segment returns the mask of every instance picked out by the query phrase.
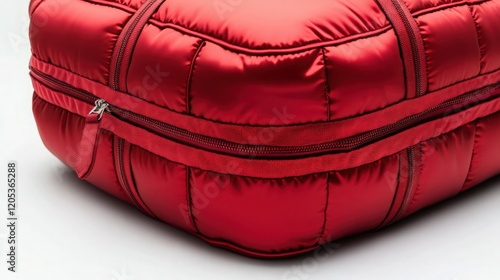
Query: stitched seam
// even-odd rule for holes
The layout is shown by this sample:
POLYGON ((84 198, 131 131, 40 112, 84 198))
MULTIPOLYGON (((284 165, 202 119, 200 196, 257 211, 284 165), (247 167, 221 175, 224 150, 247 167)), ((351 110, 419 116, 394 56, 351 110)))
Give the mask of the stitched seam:
MULTIPOLYGON (((463 124, 465 125, 461 126, 454 130, 449 132, 430 139, 421 142, 414 146, 415 147, 419 146, 418 147, 418 156, 417 154, 415 159, 415 154, 413 160, 414 162, 418 160, 417 164, 419 165, 418 168, 418 172, 417 174, 417 169, 415 169, 415 163, 414 164, 413 162, 414 167, 413 176, 411 184, 414 185, 412 192, 408 194, 411 196, 404 213, 400 215, 403 216, 411 209, 411 205, 415 204, 416 199, 416 195, 421 187, 419 183, 419 179, 422 173, 424 156, 423 151, 423 145, 425 142, 429 142, 434 139, 436 139, 443 136, 443 135, 447 135, 461 128, 467 124, 463 124)), ((408 187, 411 188, 411 186, 408 187)))
MULTIPOLYGON (((257 179, 263 181, 269 181, 284 180, 292 178, 303 178, 308 176, 321 175, 325 173, 332 172, 341 172, 353 170, 358 168, 362 168, 375 163, 386 160, 389 158, 395 156, 402 151, 399 151, 383 157, 379 159, 361 165, 346 169, 342 169, 327 171, 311 173, 303 175, 297 176, 291 176, 271 178, 264 178, 252 176, 231 174, 225 174, 228 176, 232 176, 241 178, 252 179, 257 179)), ((171 163, 177 164, 179 165, 188 167, 186 164, 175 161, 168 159, 161 155, 159 155, 153 151, 146 150, 140 146, 130 143, 134 146, 146 151, 171 163)), ((196 169, 204 172, 221 173, 219 172, 215 172, 210 170, 202 169, 203 168, 189 166, 190 169, 196 169)), ((114 133, 106 129, 101 129, 103 130, 113 134, 114 133)), ((443 134, 446 134, 454 131, 448 132, 443 134)), ((45 100, 40 97, 40 99, 45 100)))
POLYGON ((195 66, 197 59, 199 56, 203 47, 204 47, 206 43, 204 40, 200 40, 199 42, 196 50, 191 61, 186 84, 186 95, 185 99, 186 105, 186 114, 190 114, 191 112, 190 99, 191 88, 194 72, 195 66))
POLYGON ((324 69, 324 76, 326 104, 327 110, 327 121, 330 121, 331 117, 330 98, 330 92, 329 75, 327 62, 327 58, 325 48, 321 48, 322 55, 323 59, 324 69))
POLYGON ((477 45, 479 52, 480 56, 479 63, 479 75, 483 70, 484 68, 483 61, 485 54, 482 49, 481 46, 479 28, 478 22, 476 20, 473 13, 472 8, 471 6, 468 6, 468 9, 470 13, 472 19, 474 23, 475 30, 477 39, 477 45))
POLYGON ((309 45, 299 46, 289 48, 263 49, 252 49, 235 45, 232 45, 223 41, 222 42, 217 42, 219 39, 207 36, 203 34, 194 34, 185 30, 180 30, 171 26, 162 26, 153 19, 148 23, 162 30, 173 30, 183 35, 199 39, 202 39, 215 45, 227 51, 237 54, 242 54, 250 56, 260 57, 265 56, 272 57, 290 55, 298 54, 311 51, 323 47, 328 47, 339 46, 352 43, 361 40, 380 36, 392 30, 390 25, 387 25, 381 28, 371 31, 343 38, 330 41, 323 41, 309 43, 309 45))
POLYGON ((464 182, 460 190, 460 192, 464 191, 464 189, 467 183, 472 170, 472 166, 475 154, 476 148, 476 142, 478 130, 478 120, 476 120, 472 123, 474 123, 474 130, 473 143, 471 159, 469 165, 468 171, 464 182))
POLYGON ((36 11, 44 1, 45 0, 41 0, 36 6, 32 7, 31 6, 32 11, 30 15, 30 17, 32 17, 36 11))
POLYGON ((118 184, 120 187, 119 189, 122 194, 130 200, 130 203, 134 204, 133 203, 132 197, 128 194, 124 187, 118 174, 120 173, 119 168, 119 160, 117 156, 117 148, 118 142, 117 142, 119 137, 113 134, 111 138, 111 152, 112 154, 115 174, 118 184))
MULTIPOLYGON (((134 14, 138 8, 131 7, 126 5, 122 4, 116 2, 104 3, 94 0, 82 0, 88 3, 121 10, 129 13, 134 14)), ((192 31, 200 34, 198 36, 190 34, 184 34, 202 39, 199 36, 205 36, 215 40, 220 40, 226 44, 235 47, 245 48, 251 51, 267 51, 282 50, 286 48, 254 48, 250 48, 240 45, 233 44, 229 42, 222 40, 216 37, 193 30, 192 31)), ((385 25, 374 29, 363 32, 351 34, 348 34, 343 37, 333 39, 332 42, 346 39, 346 38, 363 35, 368 33, 381 31, 389 26, 385 25)), ((165 22, 161 21, 156 18, 152 18, 149 20, 155 21, 161 24, 170 25, 181 28, 190 30, 190 29, 184 26, 171 22, 165 22)), ((322 43, 328 43, 328 41, 325 42, 321 41, 310 41, 312 42, 307 42, 302 45, 292 46, 288 48, 293 48, 306 47, 311 44, 322 43)), ((159 25, 153 22, 149 23, 161 28, 159 25)), ((311 47, 309 50, 317 48, 318 47, 311 47)), ((287 54, 292 54, 296 52, 291 52, 287 54)), ((176 29, 177 32, 182 32, 176 29)), ((216 44, 218 45, 222 47, 222 45, 216 44)))
POLYGON ((318 245, 314 245, 310 246, 302 247, 298 249, 285 250, 273 252, 268 252, 255 249, 250 249, 246 247, 224 239, 220 238, 211 238, 204 235, 205 234, 198 233, 197 235, 209 243, 225 243, 222 245, 229 245, 233 247, 238 251, 242 252, 245 254, 260 254, 264 256, 283 256, 292 255, 300 253, 304 253, 308 251, 311 251, 318 247, 318 245))
POLYGON ((329 204, 330 188, 329 183, 330 177, 330 173, 328 172, 326 172, 326 199, 324 211, 324 218, 323 225, 321 229, 320 234, 318 239, 317 244, 320 245, 324 243, 323 240, 326 242, 327 241, 326 237, 325 239, 323 238, 326 230, 328 208, 329 204))
MULTIPOLYGON (((193 211, 192 193, 191 188, 192 187, 190 183, 190 171, 191 167, 183 164, 177 163, 186 168, 186 184, 187 198, 189 213, 190 218, 194 228, 196 232, 201 234, 197 225, 193 211)), ((167 161, 171 162, 169 160, 157 155, 159 157, 167 161)), ((149 152, 148 150, 142 149, 145 151, 149 152)))
POLYGON ((395 206, 397 196, 398 196, 401 186, 400 187, 401 179, 401 164, 402 166, 401 152, 399 152, 398 155, 398 172, 396 180, 395 190, 393 198, 391 204, 387 213, 382 221, 379 226, 376 227, 376 229, 379 229, 386 225, 389 221, 388 219, 393 210, 395 210, 396 204, 395 206))
MULTIPOLYGON (((96 133, 95 140, 91 158, 91 162, 88 169, 84 175, 81 177, 85 179, 86 178, 92 173, 94 168, 97 156, 98 145, 100 140, 101 140, 102 133, 101 130, 103 130, 99 125, 98 132, 96 133)), ((55 105, 53 106, 57 106, 57 107, 59 106, 55 105)))
MULTIPOLYGON (((430 80, 429 73, 431 73, 430 68, 429 70, 430 65, 429 61, 429 57, 427 54, 427 45, 424 37, 422 28, 421 27, 416 18, 413 19, 416 23, 419 30, 419 36, 421 40, 422 44, 423 52, 423 61, 425 65, 420 67, 425 67, 425 72, 427 84, 425 86, 425 91, 421 93, 421 96, 427 95, 437 91, 438 90, 431 91, 429 90, 430 86, 430 80)), ((449 86, 442 87, 444 88, 451 87, 453 85, 449 85, 449 86)), ((417 98, 420 97, 420 96, 415 97, 417 98)))
POLYGON ((138 9, 139 8, 132 7, 115 2, 111 1, 108 1, 105 3, 98 0, 83 0, 83 2, 85 2, 89 4, 93 4, 99 6, 110 8, 112 8, 123 11, 130 14, 134 14, 138 9))
POLYGON ((143 199, 139 191, 138 185, 137 185, 134 172, 132 168, 132 161, 130 160, 132 152, 133 145, 124 139, 123 140, 129 145, 128 154, 129 161, 128 164, 124 162, 124 169, 126 165, 126 167, 130 177, 131 182, 129 183, 129 187, 134 189, 137 195, 136 199, 138 200, 139 204, 140 207, 144 208, 145 212, 152 217, 156 219, 160 219, 157 216, 146 203, 143 199))

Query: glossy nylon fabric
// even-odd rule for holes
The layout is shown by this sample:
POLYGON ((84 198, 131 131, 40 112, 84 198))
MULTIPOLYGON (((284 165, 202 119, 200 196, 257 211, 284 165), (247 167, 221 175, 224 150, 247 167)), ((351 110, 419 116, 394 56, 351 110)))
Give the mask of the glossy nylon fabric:
POLYGON ((33 111, 42 140, 49 150, 86 180, 109 193, 136 206, 148 215, 198 236, 211 244, 254 257, 284 257, 312 250, 325 243, 358 233, 381 228, 426 207, 470 188, 500 172, 500 101, 498 97, 500 90, 500 0, 359 0, 301 1, 107 0, 32 0, 30 5, 32 57, 31 65, 34 89, 33 111), (297 154, 263 157, 243 152, 243 147, 293 147, 297 149, 355 137, 371 131, 381 131, 379 137, 339 151, 325 149, 313 154, 297 154), (131 120, 130 113, 105 112, 101 119, 89 113, 94 105, 75 97, 74 90, 86 92, 109 103, 112 108, 119 108, 190 133, 188 138, 169 137, 131 120), (452 102, 432 116, 383 134, 389 128, 467 94, 475 96, 466 102, 452 102), (229 150, 222 141, 241 145, 241 153, 229 150))

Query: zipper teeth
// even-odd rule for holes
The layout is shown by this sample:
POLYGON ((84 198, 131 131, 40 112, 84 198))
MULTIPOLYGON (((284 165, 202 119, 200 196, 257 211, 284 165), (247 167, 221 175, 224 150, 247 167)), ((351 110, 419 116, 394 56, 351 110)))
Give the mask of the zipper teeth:
POLYGON ((409 35, 410 42, 412 46, 412 53, 414 61, 414 69, 416 81, 416 91, 417 89, 416 95, 417 97, 421 95, 423 91, 422 89, 420 67, 421 67, 418 47, 417 42, 415 37, 416 35, 413 29, 409 20, 406 16, 402 7, 398 0, 392 0, 393 3, 402 20, 409 35))
MULTIPOLYGON (((235 153, 235 155, 270 156, 299 156, 307 153, 308 154, 326 152, 346 152, 388 135, 396 133, 405 128, 434 117, 433 113, 439 113, 440 110, 469 101, 474 100, 479 96, 492 91, 500 86, 500 82, 491 86, 463 95, 437 105, 421 113, 408 117, 397 122, 378 129, 367 132, 360 135, 320 144, 304 146, 264 146, 245 144, 241 144, 198 134, 152 119, 118 107, 110 106, 108 107, 111 112, 122 119, 130 121, 139 126, 147 128, 175 141, 187 141, 200 146, 222 149, 230 153, 235 153)), ((49 87, 55 87, 55 90, 74 97, 89 104, 93 104, 98 98, 85 90, 79 89, 40 72, 36 69, 32 69, 35 78, 38 78, 49 84, 49 87)))
POLYGON ((415 169, 414 158, 414 152, 413 147, 412 147, 408 149, 408 183, 404 198, 402 203, 398 211, 396 216, 389 222, 389 224, 394 222, 400 219, 403 214, 405 213, 407 209, 411 199, 414 186, 413 185, 415 169))
POLYGON ((179 137, 224 149, 245 154, 274 154, 285 155, 293 153, 309 153, 328 150, 332 152, 339 151, 349 151, 379 138, 396 132, 403 128, 416 123, 425 118, 427 114, 430 114, 441 109, 460 104, 473 99, 489 91, 489 88, 475 92, 470 95, 460 97, 438 105, 427 110, 419 114, 411 116, 398 122, 389 125, 354 137, 343 139, 321 144, 305 146, 267 146, 247 145, 239 144, 196 134, 190 132, 125 110, 114 107, 111 109, 126 119, 130 119, 135 120, 138 124, 142 124, 146 123, 150 128, 168 134, 174 134, 179 137))
POLYGON ((136 17, 124 35, 117 57, 116 64, 113 75, 113 83, 114 81, 113 87, 115 90, 118 88, 119 80, 119 76, 120 68, 122 63, 122 59, 124 55, 127 45, 127 43, 131 35, 135 30, 139 21, 140 21, 142 17, 149 9, 154 3, 156 1, 152 0, 146 4, 146 5, 137 15, 136 17))

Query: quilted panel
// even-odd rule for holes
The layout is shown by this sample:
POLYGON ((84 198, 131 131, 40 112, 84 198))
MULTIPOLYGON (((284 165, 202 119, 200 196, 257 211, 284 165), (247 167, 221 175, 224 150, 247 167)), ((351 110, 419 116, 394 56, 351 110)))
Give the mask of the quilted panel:
POLYGON ((300 123, 326 121, 327 117, 327 102, 325 88, 324 63, 321 51, 315 50, 294 54, 275 56, 253 56, 231 52, 211 43, 207 43, 201 49, 196 59, 190 85, 189 100, 190 113, 199 117, 229 123, 260 125, 270 125, 277 116, 276 110, 280 112, 285 111, 294 116, 293 123, 300 123))
POLYGON ((33 55, 39 59, 54 64, 91 79, 103 83, 107 83, 111 55, 119 33, 131 15, 119 9, 94 4, 79 0, 60 1, 56 0, 44 0, 37 6, 32 18, 30 30, 30 38, 33 55), (75 30, 81 30, 76 35, 75 30))
POLYGON ((500 1, 492 1, 479 5, 475 5, 470 7, 476 25, 481 53, 481 73, 488 73, 500 69, 500 38, 499 34, 500 18, 500 1))
POLYGON ((322 237, 322 241, 332 241, 353 234, 376 228, 384 219, 388 211, 395 193, 397 180, 393 180, 399 175, 399 155, 394 155, 372 163, 357 168, 329 173, 329 190, 325 229, 322 237))
POLYGON ((38 130, 45 145, 51 153, 55 155, 60 160, 70 167, 75 168, 78 160, 78 145, 82 136, 83 127, 85 122, 82 117, 72 114, 65 110, 49 103, 41 99, 35 94, 33 96, 33 113, 37 124, 38 130))
POLYGON ((427 63, 429 86, 429 90, 433 91, 470 78, 478 75, 480 71, 480 52, 475 24, 468 7, 466 5, 424 15, 418 18, 417 21, 420 27, 425 46, 427 63))
POLYGON ((188 109, 187 104, 188 81, 192 70, 192 59, 195 55, 200 43, 199 39, 185 35, 170 29, 161 30, 154 26, 148 25, 143 30, 134 51, 135 54, 131 62, 128 74, 128 88, 131 94, 160 106, 168 108, 177 112, 186 113, 188 109))
POLYGON ((418 210, 455 195, 459 193, 466 179, 469 169, 473 151, 475 130, 475 124, 473 123, 464 126, 457 130, 439 137, 424 142, 416 147, 421 155, 416 158, 413 164, 416 170, 418 181, 414 182, 416 189, 412 200, 409 205, 406 215, 416 212, 418 210), (449 174, 453 176, 444 176, 444 174, 449 174))
MULTIPOLYGON (((112 2, 126 6, 128 6, 137 9, 147 1, 148 0, 100 0, 98 1, 105 2, 112 2)), ((93 0, 88 0, 91 1, 93 0)))
POLYGON ((161 220, 179 228, 192 232, 196 231, 190 217, 190 210, 188 198, 187 183, 188 178, 187 167, 182 165, 171 162, 157 156, 138 147, 133 146, 131 151, 130 162, 137 189, 140 197, 153 213, 161 220))
POLYGON ((391 105, 405 98, 405 84, 404 69, 395 32, 391 30, 378 36, 354 41, 339 46, 326 48, 326 57, 329 93, 330 120, 340 119, 365 114, 391 105))
POLYGON ((261 179, 226 175, 206 172, 192 168, 191 174, 193 213, 200 232, 211 239, 220 240, 225 240, 256 251, 271 252, 290 251, 313 246, 317 241, 324 225, 325 202, 327 194, 327 174, 318 174, 295 178, 273 179, 261 179))

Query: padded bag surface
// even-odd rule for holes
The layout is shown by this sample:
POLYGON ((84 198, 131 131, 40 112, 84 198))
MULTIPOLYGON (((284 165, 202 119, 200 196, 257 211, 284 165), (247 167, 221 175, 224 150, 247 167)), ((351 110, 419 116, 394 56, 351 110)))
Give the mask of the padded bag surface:
POLYGON ((32 0, 30 5, 32 57, 30 64, 34 88, 33 112, 43 142, 52 153, 76 172, 80 178, 133 205, 152 217, 200 237, 211 244, 254 257, 283 257, 312 250, 328 242, 357 233, 382 228, 423 208, 463 192, 500 172, 500 0, 274 0, 231 1, 174 0, 32 0))

